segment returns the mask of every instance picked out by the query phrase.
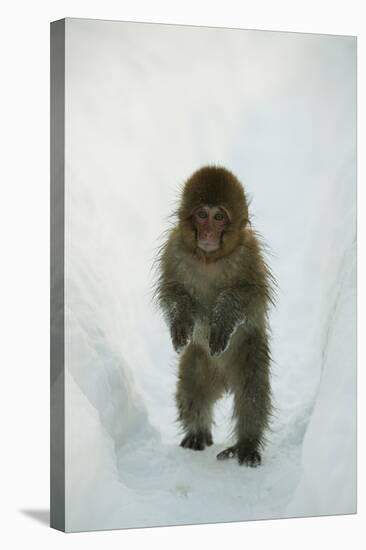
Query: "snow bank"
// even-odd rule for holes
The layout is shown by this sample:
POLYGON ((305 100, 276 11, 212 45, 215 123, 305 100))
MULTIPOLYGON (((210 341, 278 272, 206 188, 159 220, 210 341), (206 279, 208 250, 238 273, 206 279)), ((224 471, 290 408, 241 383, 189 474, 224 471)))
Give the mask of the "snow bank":
MULTIPOLYGON (((121 481, 116 458, 131 439, 137 445, 148 440, 154 442, 159 440, 157 432, 149 422, 145 405, 135 383, 130 364, 124 359, 120 343, 123 339, 124 326, 120 308, 120 297, 112 298, 109 292, 112 277, 105 274, 105 263, 97 261, 99 251, 97 238, 90 240, 89 227, 81 213, 88 215, 76 199, 83 194, 76 187, 67 196, 66 220, 65 291, 65 402, 66 420, 65 424, 66 500, 66 531, 115 528, 121 527, 121 515, 127 522, 130 514, 133 520, 133 503, 136 497, 121 481), (117 321, 116 325, 110 324, 111 319, 117 321)), ((129 289, 124 289, 121 296, 129 289)))
POLYGON ((66 332, 65 362, 66 366, 65 386, 66 480, 66 530, 73 531, 119 527, 120 521, 115 516, 115 510, 131 506, 133 495, 121 482, 117 466, 117 455, 131 439, 137 444, 142 441, 156 439, 156 432, 149 424, 145 407, 135 386, 128 366, 113 349, 103 331, 97 311, 92 306, 99 293, 93 292, 88 299, 81 297, 91 291, 85 279, 82 290, 76 286, 78 272, 74 268, 72 280, 66 280, 67 304, 65 320, 66 332))
POLYGON ((101 529, 115 526, 111 520, 111 514, 118 504, 129 499, 130 495, 127 489, 120 483, 115 458, 115 442, 102 425, 99 414, 76 383, 68 370, 66 376, 66 419, 67 431, 66 460, 66 531, 76 531, 87 530, 91 528, 101 529))
MULTIPOLYGON (((357 305, 356 286, 356 198, 355 194, 353 164, 348 163, 348 169, 334 187, 332 212, 334 217, 333 232, 328 247, 322 250, 327 262, 327 280, 320 305, 319 332, 317 342, 321 351, 321 378, 312 415, 304 439, 302 453, 302 476, 297 490, 286 512, 292 516, 308 516, 356 513, 357 476, 356 467, 357 443, 356 420, 357 416, 356 367, 356 309, 357 305)), ((329 208, 319 219, 319 225, 323 219, 329 219, 329 208)))
POLYGON ((355 315, 356 297, 356 261, 355 246, 350 246, 344 257, 340 272, 341 280, 333 307, 328 309, 327 338, 324 342, 324 353, 323 372, 314 410, 304 439, 302 455, 302 475, 300 484, 293 499, 286 512, 291 516, 307 516, 355 513, 357 488, 356 467, 356 325, 355 315))

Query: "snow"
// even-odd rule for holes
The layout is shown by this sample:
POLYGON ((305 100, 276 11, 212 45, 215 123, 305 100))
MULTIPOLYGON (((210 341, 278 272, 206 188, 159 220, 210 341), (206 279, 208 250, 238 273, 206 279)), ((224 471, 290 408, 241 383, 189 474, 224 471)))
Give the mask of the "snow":
POLYGON ((323 372, 317 400, 303 443, 303 470, 301 482, 289 507, 289 514, 294 515, 322 515, 356 513, 356 490, 357 484, 355 464, 356 448, 356 331, 355 315, 356 295, 356 273, 355 250, 351 248, 342 269, 341 276, 343 280, 335 304, 335 311, 329 315, 329 339, 324 349, 323 372), (340 347, 339 338, 344 339, 340 347))
POLYGON ((355 39, 348 37, 195 28, 67 19, 66 29, 66 232, 65 236, 66 356, 66 527, 68 531, 272 518, 354 512, 356 504, 356 367, 355 344, 356 289, 355 274, 355 39), (273 388, 276 410, 261 468, 239 467, 235 460, 220 462, 214 456, 230 442, 231 398, 218 402, 213 446, 201 453, 180 448, 174 401, 176 358, 164 320, 152 303, 153 261, 183 181, 198 167, 208 163, 223 164, 240 177, 252 199, 250 209, 253 226, 262 233, 269 247, 268 260, 279 282, 277 306, 272 312, 273 388))

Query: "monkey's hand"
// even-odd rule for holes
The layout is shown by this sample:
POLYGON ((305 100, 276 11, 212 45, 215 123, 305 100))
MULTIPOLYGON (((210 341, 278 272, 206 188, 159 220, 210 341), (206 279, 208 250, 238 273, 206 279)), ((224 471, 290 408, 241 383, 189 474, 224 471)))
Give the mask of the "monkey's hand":
POLYGON ((221 323, 213 322, 210 327, 209 348, 212 356, 219 355, 225 351, 228 346, 233 330, 229 324, 224 325, 221 323))
POLYGON ((224 352, 229 345, 231 336, 235 331, 239 324, 243 323, 243 316, 242 305, 240 301, 240 294, 234 289, 228 290, 220 293, 213 311, 210 326, 209 348, 210 348, 211 355, 218 355, 224 352))
POLYGON ((176 318, 172 323, 170 329, 173 346, 176 352, 179 353, 188 343, 192 336, 193 332, 193 320, 189 318, 176 318))

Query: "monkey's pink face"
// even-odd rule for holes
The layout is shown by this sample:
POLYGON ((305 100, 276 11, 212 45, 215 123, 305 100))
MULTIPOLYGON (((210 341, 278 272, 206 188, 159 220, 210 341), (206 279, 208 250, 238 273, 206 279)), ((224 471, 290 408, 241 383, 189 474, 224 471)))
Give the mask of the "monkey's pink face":
POLYGON ((206 253, 213 252, 219 249, 221 244, 224 231, 230 223, 230 220, 227 211, 222 207, 218 206, 210 207, 205 205, 196 209, 193 213, 193 222, 196 232, 197 244, 200 249, 206 253))

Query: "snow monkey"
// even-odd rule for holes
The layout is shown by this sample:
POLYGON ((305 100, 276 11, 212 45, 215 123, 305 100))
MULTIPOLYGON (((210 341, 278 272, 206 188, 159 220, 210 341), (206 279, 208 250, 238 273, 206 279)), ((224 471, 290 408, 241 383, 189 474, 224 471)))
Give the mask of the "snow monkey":
POLYGON ((262 256, 260 241, 249 224, 247 200, 242 185, 232 173, 223 167, 207 166, 196 171, 184 184, 177 214, 177 222, 170 232, 158 258, 159 276, 156 289, 156 299, 163 312, 169 327, 173 346, 180 355, 176 397, 178 416, 184 435, 180 445, 185 448, 201 450, 212 444, 213 404, 226 392, 231 392, 234 398, 235 444, 216 455, 219 460, 236 457, 239 463, 254 467, 260 464, 264 433, 268 425, 271 412, 270 357, 268 338, 268 309, 272 299, 272 276, 262 256))

